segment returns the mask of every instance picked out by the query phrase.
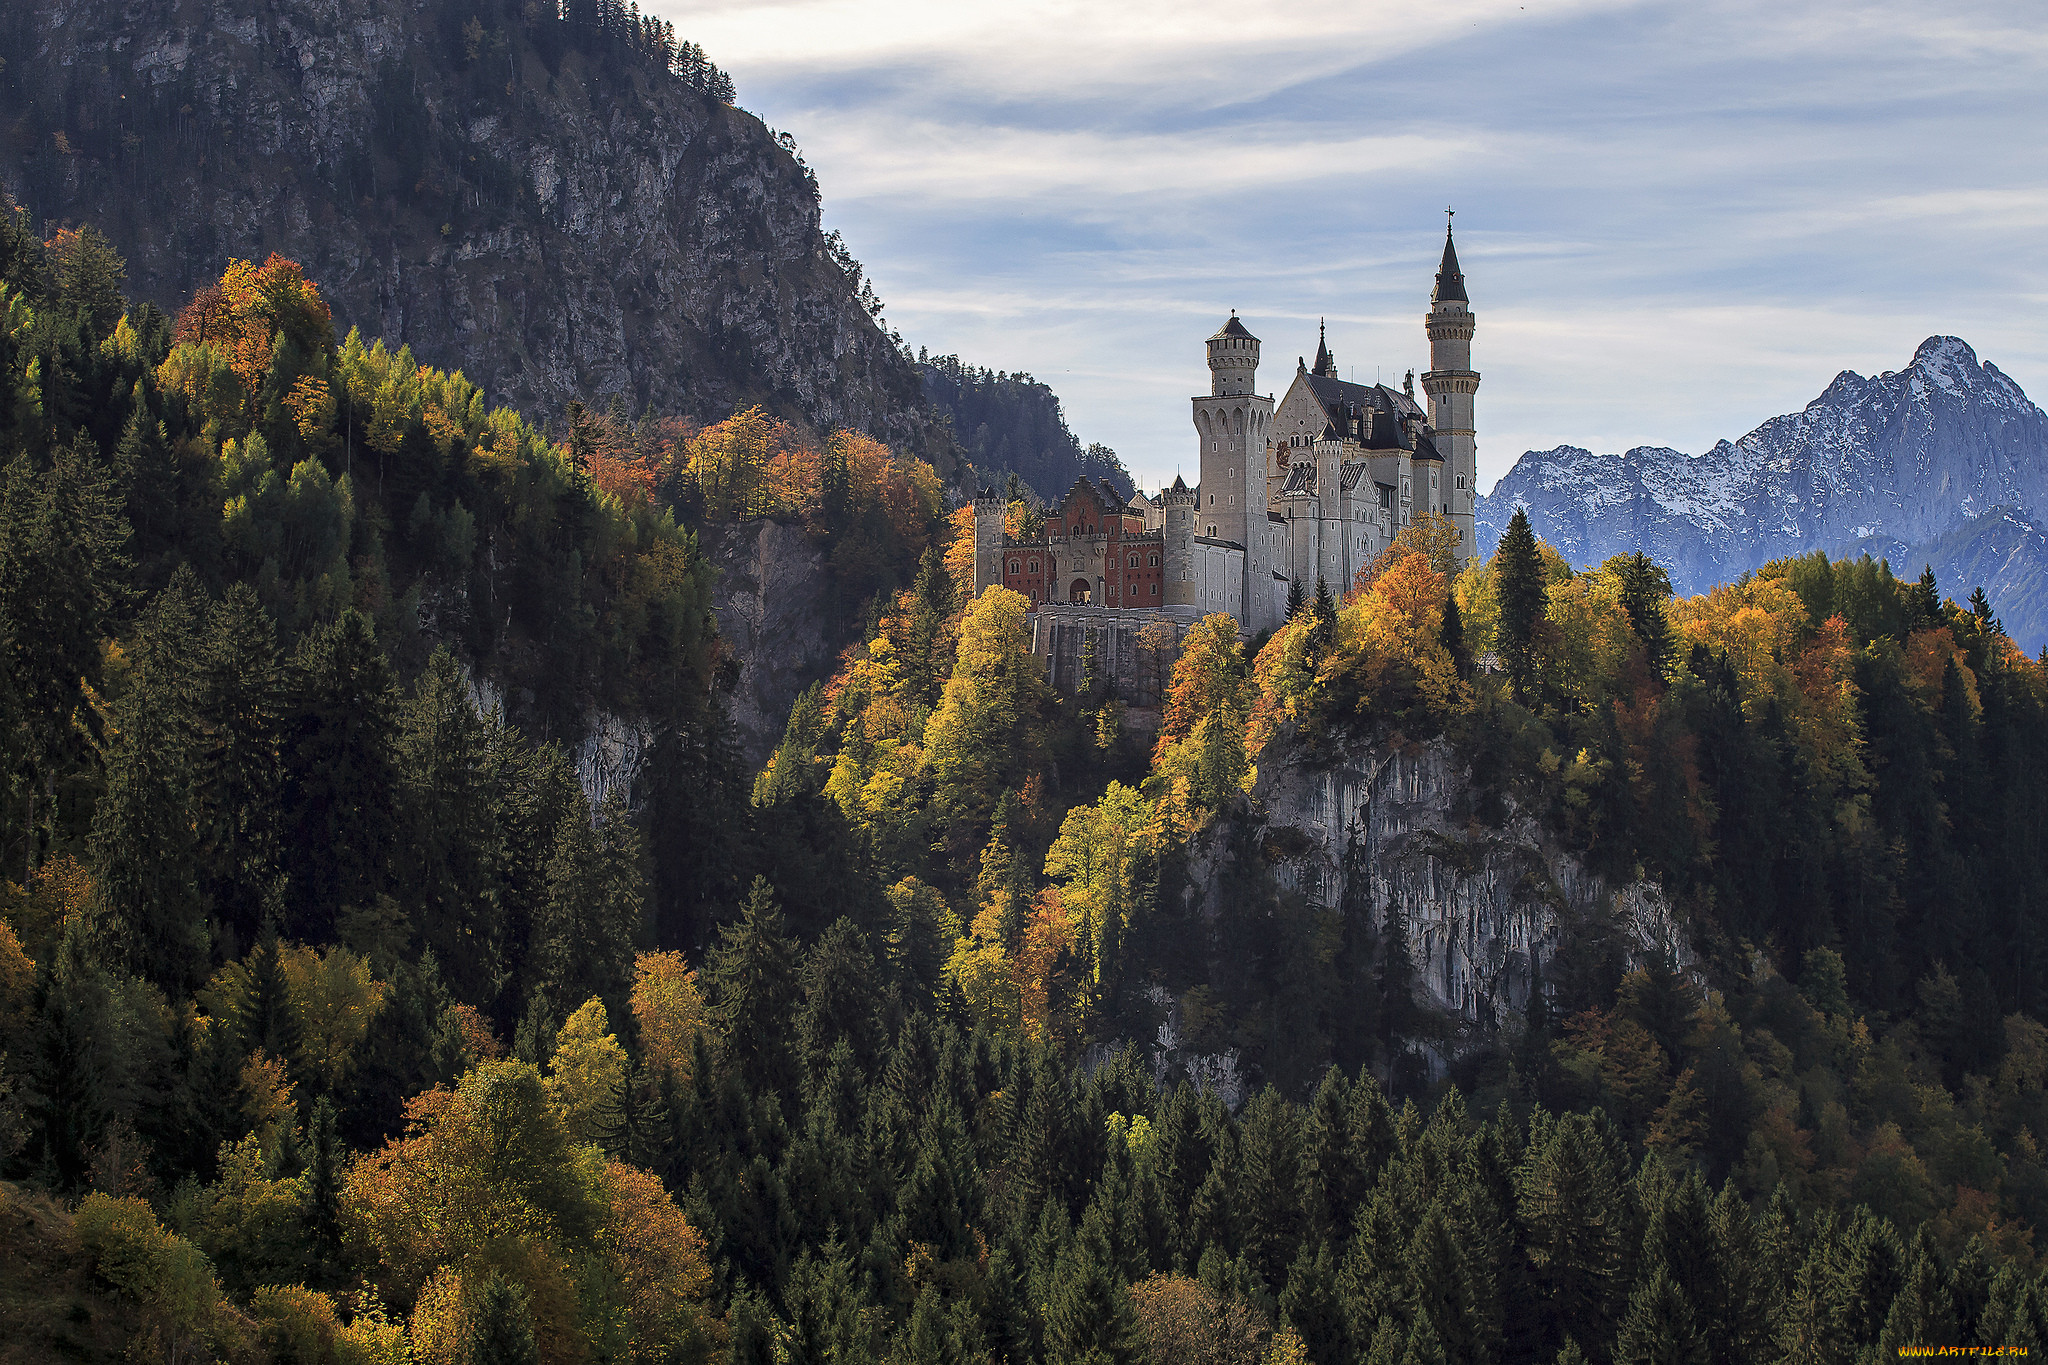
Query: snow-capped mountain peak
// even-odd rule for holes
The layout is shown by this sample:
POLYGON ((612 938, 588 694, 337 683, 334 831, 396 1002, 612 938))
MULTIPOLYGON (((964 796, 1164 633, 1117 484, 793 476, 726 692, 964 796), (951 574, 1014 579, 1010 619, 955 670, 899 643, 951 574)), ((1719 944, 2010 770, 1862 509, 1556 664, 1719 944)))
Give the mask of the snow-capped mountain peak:
POLYGON ((1781 556, 1876 541, 1900 547, 1932 543, 1996 508, 2038 517, 2048 514, 2048 419, 2014 382, 1957 337, 1936 335, 1921 343, 1906 368, 1866 377, 1845 369, 1803 410, 1770 419, 1736 441, 1724 440, 1699 457, 1648 445, 1605 457, 1571 445, 1525 455, 1477 506, 1481 548, 1489 553, 1517 504, 1527 506, 1536 530, 1575 563, 1591 563, 1640 548, 1666 564, 1679 591, 1697 591, 1781 556))

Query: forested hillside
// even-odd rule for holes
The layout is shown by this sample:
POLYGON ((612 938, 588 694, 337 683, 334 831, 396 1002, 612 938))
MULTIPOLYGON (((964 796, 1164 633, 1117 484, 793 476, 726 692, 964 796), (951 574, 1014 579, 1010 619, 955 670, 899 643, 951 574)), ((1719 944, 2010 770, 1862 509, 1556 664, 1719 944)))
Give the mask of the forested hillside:
POLYGON ((962 363, 956 355, 929 357, 920 352, 919 365, 926 397, 949 421, 973 473, 970 481, 976 486, 1004 487, 1013 473, 1044 502, 1062 499, 1079 478, 1108 479, 1128 495, 1135 484, 1112 449, 1092 442, 1085 450, 1067 426, 1058 397, 1048 386, 1029 375, 999 372, 962 363))
POLYGON ((1047 689, 1017 593, 967 593, 971 512, 947 516, 932 467, 863 435, 815 436, 752 409, 713 425, 574 405, 552 435, 485 403, 470 381, 335 327, 318 282, 289 260, 237 261, 170 315, 122 298, 123 261, 89 228, 40 240, 0 217, 0 732, 8 736, 0 918, 0 1312, 25 1357, 450 1365, 619 1361, 1298 1362, 1865 1361, 1910 1345, 2048 1343, 2036 1230, 2048 1217, 2048 1035, 2039 960, 2048 794, 2048 678, 1989 613, 1869 561, 1790 560, 1693 599, 1639 555, 1575 573, 1515 519, 1490 563, 1456 564, 1448 527, 1425 519, 1341 596, 1323 592, 1267 640, 1211 616, 1176 644, 1157 731, 1140 730, 1094 665, 1079 696, 1047 689), (1298 836, 1267 818, 1272 772, 1433 745, 1470 772, 1465 834, 1414 855, 1449 870, 1505 822, 1536 819, 1588 869, 1659 883, 1683 932, 1684 961, 1631 946, 1607 909, 1568 915, 1529 866, 1528 1007, 1477 1023, 1440 1016, 1414 987, 1415 946, 1365 876, 1333 903, 1278 875, 1298 836), (766 515, 815 544, 862 639, 793 709, 771 764, 748 773, 721 714, 725 668, 698 533, 766 515), (569 749, 603 715, 646 735, 630 783, 592 783, 569 749))

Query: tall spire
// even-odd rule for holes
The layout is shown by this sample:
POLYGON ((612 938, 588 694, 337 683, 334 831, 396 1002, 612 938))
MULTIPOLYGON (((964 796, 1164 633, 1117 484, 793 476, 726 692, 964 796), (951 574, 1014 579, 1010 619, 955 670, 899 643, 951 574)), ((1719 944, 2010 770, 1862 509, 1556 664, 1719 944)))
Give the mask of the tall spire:
POLYGON ((1319 376, 1335 378, 1337 374, 1334 357, 1327 347, 1326 332, 1326 325, 1323 319, 1319 318, 1319 342, 1317 359, 1313 373, 1319 376))
POLYGON ((1465 291, 1464 280, 1456 255, 1447 211, 1446 243, 1432 296, 1432 302, 1469 302, 1465 291))

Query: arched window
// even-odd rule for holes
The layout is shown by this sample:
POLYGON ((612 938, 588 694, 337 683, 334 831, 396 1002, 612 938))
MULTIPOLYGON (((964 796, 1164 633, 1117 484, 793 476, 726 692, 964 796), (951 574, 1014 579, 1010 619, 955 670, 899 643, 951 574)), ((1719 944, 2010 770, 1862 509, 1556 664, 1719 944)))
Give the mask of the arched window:
POLYGON ((1009 572, 1013 574, 1021 573, 1020 561, 1012 560, 1009 565, 1009 572))
POLYGON ((1159 584, 1155 582, 1151 584, 1151 595, 1155 597, 1159 596, 1159 584))
POLYGON ((1138 556, 1134 554, 1129 557, 1128 563, 1127 567, 1134 568, 1139 567, 1139 560, 1138 556))
POLYGON ((1157 567, 1160 562, 1159 555, 1155 553, 1148 557, 1149 567, 1157 567))
POLYGON ((1029 572, 1035 574, 1039 572, 1039 562, 1035 560, 1029 561, 1029 572))

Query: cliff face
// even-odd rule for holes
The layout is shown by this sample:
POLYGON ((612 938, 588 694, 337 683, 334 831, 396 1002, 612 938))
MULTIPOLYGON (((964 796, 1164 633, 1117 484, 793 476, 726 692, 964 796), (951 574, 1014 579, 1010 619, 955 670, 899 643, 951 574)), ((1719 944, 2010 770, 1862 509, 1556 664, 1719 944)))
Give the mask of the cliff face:
POLYGON ((800 529, 766 519, 714 528, 707 533, 703 549, 721 573, 713 594, 721 638, 740 670, 732 701, 732 720, 744 754, 753 768, 764 766, 781 737, 794 699, 809 684, 831 673, 836 655, 860 624, 858 617, 834 621, 829 610, 831 582, 824 556, 800 529))
MULTIPOLYGON (((1659 886, 1645 880, 1616 885, 1589 871, 1532 818, 1512 808, 1498 825, 1479 826, 1466 815, 1476 805, 1469 772, 1448 743, 1383 738, 1341 746, 1336 754, 1313 755, 1291 738, 1276 740, 1262 756, 1252 806, 1256 840, 1278 886, 1321 906, 1363 906, 1383 943, 1397 915, 1413 962, 1418 1004, 1448 1023, 1439 1040, 1425 1043, 1439 1067, 1457 1054, 1461 1037, 1489 1032, 1527 1006, 1533 965, 1546 967, 1574 926, 1596 918, 1612 925, 1632 966, 1669 954, 1683 969, 1695 966, 1695 953, 1659 886)), ((1195 893, 1209 916, 1221 912, 1226 879, 1219 838, 1194 865, 1195 893)))
POLYGON ((422 361, 463 370, 499 401, 546 413, 573 397, 622 397, 628 408, 717 418, 754 401, 817 427, 857 427, 933 459, 952 476, 951 439, 923 403, 919 374, 857 298, 857 270, 821 232, 816 180, 755 117, 693 91, 617 39, 504 0, 28 0, 0 16, 0 181, 44 225, 93 221, 129 259, 130 291, 172 310, 232 259, 278 252, 302 262, 334 307, 338 327, 409 344, 422 361))

